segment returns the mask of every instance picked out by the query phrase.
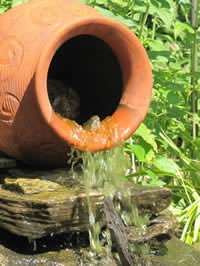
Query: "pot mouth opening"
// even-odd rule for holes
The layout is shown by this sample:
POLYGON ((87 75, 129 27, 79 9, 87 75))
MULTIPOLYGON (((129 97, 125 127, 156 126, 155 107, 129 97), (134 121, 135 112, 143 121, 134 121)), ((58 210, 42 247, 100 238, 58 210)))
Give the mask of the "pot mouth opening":
POLYGON ((119 104, 122 94, 123 82, 121 68, 118 59, 110 46, 103 40, 93 35, 87 34, 80 34, 65 41, 56 51, 50 63, 47 78, 47 91, 51 106, 60 119, 65 118, 76 121, 79 125, 83 125, 87 121, 93 116, 98 116, 100 120, 104 120, 108 116, 112 116, 119 104))
MULTIPOLYGON (((149 62, 145 50, 135 35, 127 28, 118 22, 108 18, 95 16, 90 18, 82 18, 60 28, 49 40, 43 49, 37 67, 35 75, 35 91, 39 109, 44 120, 48 124, 50 129, 66 143, 78 149, 94 151, 111 148, 121 141, 129 137, 136 129, 144 118, 150 102, 152 82, 152 76, 149 62), (64 120, 54 106, 57 104, 61 109, 62 102, 59 96, 52 96, 47 84, 50 82, 54 88, 53 91, 66 90, 72 89, 72 93, 76 99, 79 98, 78 103, 74 105, 77 111, 77 116, 64 120), (99 117, 101 121, 99 125, 95 117, 94 124, 95 128, 97 123, 97 130, 83 125, 93 116, 99 117)), ((72 115, 76 112, 72 111, 72 115)))

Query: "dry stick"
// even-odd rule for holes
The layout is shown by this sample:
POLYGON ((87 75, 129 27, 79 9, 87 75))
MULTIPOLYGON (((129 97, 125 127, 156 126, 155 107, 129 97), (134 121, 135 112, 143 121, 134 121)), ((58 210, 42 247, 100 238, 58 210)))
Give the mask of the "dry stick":
POLYGON ((104 208, 103 210, 105 215, 107 226, 111 233, 112 240, 115 244, 118 253, 122 264, 124 266, 131 266, 136 265, 136 262, 134 257, 129 253, 128 240, 127 233, 126 233, 124 225, 120 218, 115 209, 112 201, 110 197, 108 195, 104 200, 104 208))

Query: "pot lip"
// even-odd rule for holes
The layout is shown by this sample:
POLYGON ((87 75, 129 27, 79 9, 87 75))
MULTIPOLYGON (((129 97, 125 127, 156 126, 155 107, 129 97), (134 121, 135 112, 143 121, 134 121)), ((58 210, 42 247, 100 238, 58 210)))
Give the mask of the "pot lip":
MULTIPOLYGON (((145 50, 137 37, 127 27, 112 19, 99 15, 97 16, 79 18, 72 22, 61 27, 51 36, 42 50, 36 69, 34 78, 35 86, 34 88, 37 102, 41 115, 50 128, 66 142, 78 149, 94 151, 110 148, 122 140, 124 140, 130 136, 137 128, 143 120, 147 112, 151 100, 152 78, 152 73, 148 57, 145 50), (124 64, 126 69, 122 71, 124 87, 121 100, 116 110, 111 117, 109 117, 101 121, 101 126, 99 130, 95 131, 86 131, 79 125, 73 121, 69 120, 64 121, 57 117, 52 108, 48 97, 47 86, 47 77, 50 64, 54 55, 63 43, 72 38, 82 34, 86 34, 95 36, 104 40, 115 52, 120 64, 124 64), (127 45, 127 50, 121 54, 129 53, 129 62, 124 62, 125 60, 122 55, 118 55, 118 53, 122 53, 116 47, 116 43, 109 43, 109 40, 102 38, 101 34, 95 32, 94 26, 100 25, 102 29, 107 29, 107 34, 113 30, 118 33, 123 38, 124 46, 127 45), (141 87, 138 83, 138 79, 127 75, 127 68, 129 72, 137 70, 137 64, 140 60, 139 56, 140 54, 144 64, 143 73, 144 71, 147 77, 145 81, 142 81, 141 87), (130 46, 135 43, 140 52, 136 55, 132 50, 128 51, 130 46), (136 91, 136 99, 132 102, 130 99, 130 95, 136 91), (144 95, 140 96, 140 86, 144 95), (139 100, 137 104, 137 96, 139 100)), ((145 74, 141 73, 141 77, 145 74)))

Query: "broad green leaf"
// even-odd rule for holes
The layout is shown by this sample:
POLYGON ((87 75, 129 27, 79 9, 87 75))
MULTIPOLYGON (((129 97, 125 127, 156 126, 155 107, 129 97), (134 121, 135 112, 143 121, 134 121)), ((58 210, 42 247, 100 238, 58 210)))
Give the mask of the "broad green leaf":
POLYGON ((12 7, 14 7, 18 5, 29 1, 30 0, 13 0, 12 3, 12 7))
POLYGON ((134 10, 135 11, 139 12, 144 13, 146 9, 146 1, 140 0, 135 0, 134 3, 135 1, 134 10))
POLYGON ((194 29, 189 24, 178 21, 177 21, 174 26, 174 36, 176 40, 178 36, 179 37, 183 40, 185 36, 185 32, 188 33, 192 34, 194 33, 194 29))
POLYGON ((156 33, 156 37, 163 41, 168 41, 166 42, 173 43, 174 42, 174 38, 173 40, 172 36, 169 35, 164 32, 162 34, 160 33, 156 33))
POLYGON ((164 23, 166 27, 170 29, 172 25, 174 17, 173 13, 171 12, 170 11, 170 10, 165 8, 161 8, 158 13, 159 17, 164 23))
POLYGON ((152 171, 148 169, 144 171, 146 172, 145 173, 151 177, 153 179, 158 179, 157 173, 156 175, 153 171, 152 171))
POLYGON ((164 43, 164 42, 160 40, 156 40, 152 41, 150 40, 148 43, 148 44, 152 51, 158 51, 159 52, 165 50, 164 43))
POLYGON ((149 170, 145 170, 146 174, 147 175, 152 179, 148 182, 144 180, 142 181, 142 185, 146 186, 155 187, 160 186, 164 186, 165 184, 165 182, 164 182, 158 178, 158 176, 152 171, 148 169, 149 170))
POLYGON ((168 62, 168 58, 164 56, 157 56, 157 61, 158 59, 159 63, 167 63, 168 62))
POLYGON ((144 161, 145 159, 145 150, 141 145, 135 144, 130 144, 132 145, 128 145, 129 149, 134 153, 139 161, 144 161))
POLYGON ((141 14, 139 13, 135 13, 133 17, 133 20, 138 22, 140 19, 141 14))
POLYGON ((177 175, 178 173, 177 169, 179 169, 178 165, 173 161, 173 160, 166 157, 158 157, 153 161, 153 165, 157 167, 160 170, 165 172, 174 173, 172 174, 177 175))
POLYGON ((170 91, 167 96, 167 101, 168 99, 169 104, 175 104, 179 102, 179 97, 175 92, 171 91, 170 91))
MULTIPOLYGON (((96 0, 96 3, 99 4, 103 4, 107 5, 108 4, 108 0, 96 0)), ((83 0, 86 1, 88 0, 83 0)), ((81 0, 79 0, 79 1, 80 1, 81 0)))
POLYGON ((147 128, 147 127, 143 122, 135 132, 134 134, 139 136, 143 138, 146 142, 152 146, 155 151, 157 151, 157 145, 155 140, 155 136, 152 134, 151 130, 147 128))
POLYGON ((98 6, 97 6, 94 8, 105 16, 112 18, 120 22, 128 27, 133 27, 137 28, 138 26, 133 20, 122 17, 124 16, 116 15, 110 11, 106 9, 102 8, 98 6))
POLYGON ((148 54, 149 57, 153 63, 154 67, 155 70, 155 62, 162 63, 162 62, 167 63, 169 61, 171 53, 170 51, 158 50, 160 51, 149 51, 148 54))
POLYGON ((159 10, 160 6, 161 8, 161 3, 160 5, 159 1, 153 0, 151 0, 151 3, 149 13, 153 15, 156 15, 159 10))
POLYGON ((145 159, 147 162, 148 163, 150 163, 154 157, 155 155, 154 151, 152 150, 154 149, 150 149, 146 154, 145 159))
MULTIPOLYGON (((127 5, 127 3, 123 0, 112 0, 112 2, 122 6, 127 5)), ((108 3, 108 0, 104 0, 103 1, 108 3)), ((99 1, 100 0, 98 0, 98 1, 99 1)), ((101 0, 101 1, 102 1, 102 0, 101 0)))
POLYGON ((3 14, 7 9, 8 8, 4 6, 0 6, 0 14, 3 14))
POLYGON ((181 62, 179 61, 175 62, 170 62, 169 65, 170 69, 177 70, 179 70, 181 67, 181 62))
POLYGON ((142 180, 142 184, 143 186, 156 187, 164 186, 166 184, 164 182, 158 179, 156 180, 151 180, 149 183, 144 180, 143 182, 142 180))

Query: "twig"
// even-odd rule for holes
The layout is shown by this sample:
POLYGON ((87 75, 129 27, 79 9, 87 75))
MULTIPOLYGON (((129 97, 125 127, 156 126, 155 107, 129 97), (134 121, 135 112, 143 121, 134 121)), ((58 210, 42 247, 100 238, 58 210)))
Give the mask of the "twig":
POLYGON ((110 230, 112 239, 115 245, 120 258, 121 262, 123 266, 131 266, 136 265, 136 263, 135 259, 129 252, 128 239, 123 222, 121 220, 115 209, 112 201, 110 197, 108 195, 104 200, 104 212, 108 229, 110 230))

